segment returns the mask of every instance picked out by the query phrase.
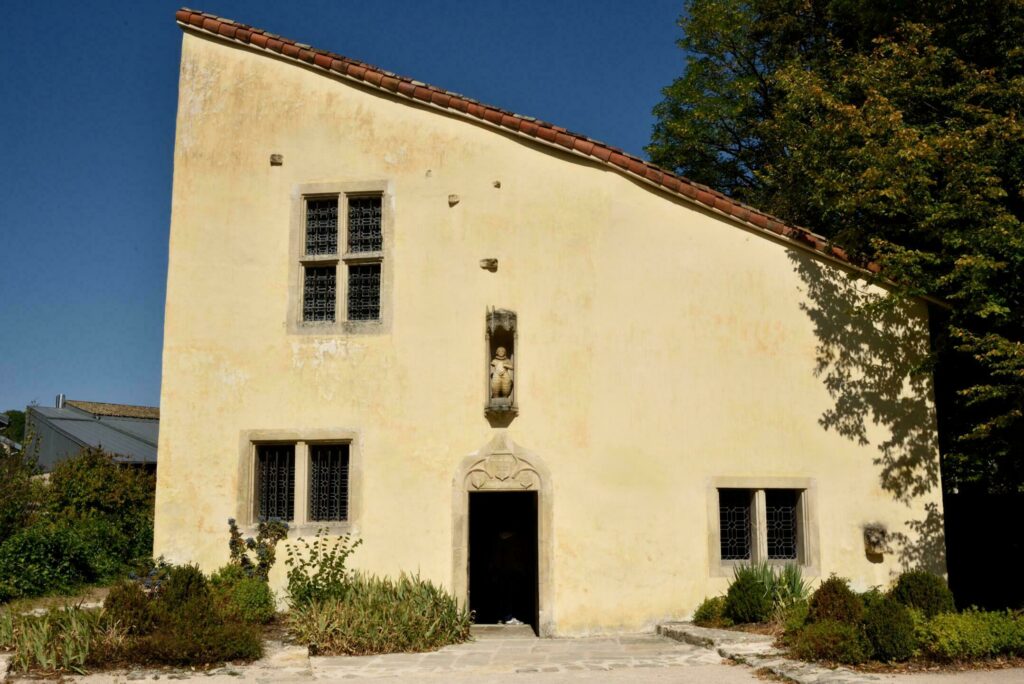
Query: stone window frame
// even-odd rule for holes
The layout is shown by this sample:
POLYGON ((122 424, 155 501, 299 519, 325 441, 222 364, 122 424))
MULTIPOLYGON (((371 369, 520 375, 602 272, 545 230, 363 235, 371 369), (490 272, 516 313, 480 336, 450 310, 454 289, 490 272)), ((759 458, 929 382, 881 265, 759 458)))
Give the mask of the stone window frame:
POLYGON ((806 576, 820 576, 820 556, 816 481, 812 478, 796 477, 762 477, 740 476, 736 477, 715 477, 709 479, 707 489, 708 546, 709 572, 711 577, 732 577, 735 566, 766 561, 772 565, 784 565, 795 561, 782 559, 768 559, 767 552, 766 499, 764 490, 773 489, 798 490, 797 515, 797 562, 806 576), (718 493, 719 489, 742 489, 753 490, 754 494, 751 510, 751 558, 746 560, 722 560, 721 555, 721 544, 718 493))
POLYGON ((289 236, 289 275, 287 324, 288 334, 312 335, 385 334, 391 330, 394 235, 394 198, 391 181, 385 180, 305 183, 294 186, 291 196, 291 212, 289 236), (347 253, 347 199, 352 196, 380 195, 382 208, 381 227, 383 247, 382 252, 347 253), (305 209, 307 199, 316 199, 337 197, 339 217, 338 255, 306 255, 305 250, 305 209), (381 263, 380 300, 380 317, 376 320, 347 320, 348 291, 348 264, 381 263), (330 322, 303 320, 304 282, 304 269, 311 265, 336 266, 336 289, 335 320, 330 322))
POLYGON ((314 535, 318 530, 325 529, 329 535, 358 534, 362 505, 362 461, 359 434, 353 429, 284 429, 280 430, 242 430, 239 445, 239 470, 236 517, 239 526, 248 534, 254 534, 258 523, 258 504, 256 488, 257 460, 257 447, 266 444, 293 444, 295 448, 295 501, 294 520, 289 521, 289 538, 314 535), (347 444, 349 453, 348 500, 347 521, 323 521, 309 520, 309 446, 318 444, 347 444))

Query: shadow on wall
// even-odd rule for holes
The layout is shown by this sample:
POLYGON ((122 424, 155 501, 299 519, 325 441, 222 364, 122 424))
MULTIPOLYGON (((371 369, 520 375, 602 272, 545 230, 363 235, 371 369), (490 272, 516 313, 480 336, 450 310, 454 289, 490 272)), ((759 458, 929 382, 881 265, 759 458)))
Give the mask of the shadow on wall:
MULTIPOLYGON (((793 251, 789 256, 806 289, 807 299, 801 306, 814 325, 818 342, 815 374, 824 384, 834 404, 819 417, 819 424, 861 445, 870 445, 874 436, 879 455, 872 461, 879 469, 882 488, 904 504, 941 487, 934 410, 930 402, 932 388, 927 321, 911 314, 915 303, 869 292, 864 279, 823 263, 808 254, 793 251)), ((936 503, 927 504, 923 518, 906 520, 908 532, 889 533, 889 543, 904 568, 921 568, 940 573, 946 572, 944 520, 936 503)))

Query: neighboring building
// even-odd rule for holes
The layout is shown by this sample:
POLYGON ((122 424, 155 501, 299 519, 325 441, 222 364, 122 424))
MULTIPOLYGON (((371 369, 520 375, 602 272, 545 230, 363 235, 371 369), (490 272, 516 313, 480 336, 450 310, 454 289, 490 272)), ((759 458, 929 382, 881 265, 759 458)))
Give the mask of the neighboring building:
MULTIPOLYGON (((23 448, 21 444, 0 434, 0 448, 9 453, 15 451, 19 451, 23 448)), ((9 426, 10 422, 8 415, 4 413, 0 413, 0 431, 4 430, 9 426)))
MULTIPOLYGON (((548 636, 635 630, 690 613, 703 598, 723 591, 737 562, 799 563, 810 578, 840 572, 860 588, 886 584, 905 564, 944 568, 941 501, 931 378, 906 374, 928 351, 928 304, 910 301, 887 327, 852 311, 862 296, 884 292, 826 240, 580 135, 211 15, 181 10, 182 44, 164 343, 155 554, 211 570, 227 561, 227 518, 249 527, 262 517, 289 519, 293 538, 323 527, 363 539, 351 563, 376 574, 414 571, 449 588, 487 623, 515 615, 548 636)), ((270 579, 279 589, 286 569, 279 562, 270 579)))
POLYGON ((45 472, 49 472, 57 462, 75 454, 87 447, 99 448, 113 455, 116 462, 128 465, 140 466, 151 470, 156 468, 159 425, 159 408, 153 407, 70 400, 65 400, 64 395, 59 395, 54 407, 28 406, 26 410, 26 439, 35 449, 39 464, 45 472))

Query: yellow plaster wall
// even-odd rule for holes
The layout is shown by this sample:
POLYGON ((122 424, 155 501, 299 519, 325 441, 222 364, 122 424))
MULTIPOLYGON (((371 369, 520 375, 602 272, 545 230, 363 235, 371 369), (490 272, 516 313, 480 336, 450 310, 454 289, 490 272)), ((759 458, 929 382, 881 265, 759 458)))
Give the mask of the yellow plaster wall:
MULTIPOLYGON (((382 574, 410 570, 449 586, 452 578, 452 477, 462 458, 489 442, 494 430, 483 417, 484 310, 493 305, 519 312, 517 389, 521 413, 508 429, 513 440, 542 457, 551 472, 553 495, 553 605, 547 608, 557 634, 641 629, 662 618, 687 616, 702 598, 725 589, 726 580, 709 574, 707 501, 710 478, 718 476, 804 476, 816 480, 821 572, 840 572, 860 587, 886 583, 899 566, 898 552, 872 564, 864 555, 860 525, 876 521, 915 537, 904 523, 924 518, 926 504, 942 504, 936 487, 904 504, 881 488, 878 444, 889 437, 884 425, 869 424, 869 446, 824 429, 818 420, 834 403, 815 370, 819 340, 806 307, 815 308, 797 268, 811 266, 845 282, 843 270, 644 187, 607 168, 423 107, 406 104, 290 63, 186 33, 183 40, 166 311, 155 543, 156 553, 212 569, 227 560, 227 521, 238 509, 240 433, 247 430, 351 428, 361 437, 363 503, 355 527, 363 540, 353 564, 382 574), (300 183, 388 180, 393 190, 393 323, 388 335, 288 335, 289 232, 293 190, 300 183), (478 267, 484 256, 500 259, 496 274, 478 267), (270 154, 283 154, 284 166, 270 167, 270 154)), ((926 345, 924 305, 914 305, 907 319, 917 351, 926 345)), ((913 398, 925 409, 921 431, 935 439, 928 385, 913 398)))

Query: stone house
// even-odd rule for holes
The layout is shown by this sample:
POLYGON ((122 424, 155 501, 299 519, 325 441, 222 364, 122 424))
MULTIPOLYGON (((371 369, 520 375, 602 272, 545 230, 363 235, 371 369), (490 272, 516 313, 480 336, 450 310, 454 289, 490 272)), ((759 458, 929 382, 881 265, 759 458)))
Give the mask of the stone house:
MULTIPOLYGON (((183 29, 163 361, 155 552, 211 570, 227 561, 227 518, 252 526, 262 517, 287 519, 294 538, 322 528, 363 538, 354 566, 385 575, 412 570, 449 588, 486 623, 517 617, 547 636, 647 629, 659 619, 688 616, 703 598, 723 591, 736 564, 754 561, 800 564, 809 578, 841 573, 861 588, 884 584, 907 565, 944 569, 942 511, 931 378, 909 372, 928 350, 928 302, 906 302, 881 321, 861 317, 855 306, 884 292, 885 285, 823 239, 582 135, 212 15, 181 9, 176 18, 183 29)), ((285 569, 278 564, 271 581, 280 588, 285 569)))

